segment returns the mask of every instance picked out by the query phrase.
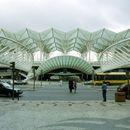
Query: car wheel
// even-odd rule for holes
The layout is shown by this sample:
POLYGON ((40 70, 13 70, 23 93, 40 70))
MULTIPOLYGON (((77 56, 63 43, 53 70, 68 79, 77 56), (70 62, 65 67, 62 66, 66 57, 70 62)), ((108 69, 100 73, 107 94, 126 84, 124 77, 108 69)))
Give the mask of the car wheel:
POLYGON ((11 97, 12 95, 12 93, 10 91, 8 94, 8 97, 11 97))

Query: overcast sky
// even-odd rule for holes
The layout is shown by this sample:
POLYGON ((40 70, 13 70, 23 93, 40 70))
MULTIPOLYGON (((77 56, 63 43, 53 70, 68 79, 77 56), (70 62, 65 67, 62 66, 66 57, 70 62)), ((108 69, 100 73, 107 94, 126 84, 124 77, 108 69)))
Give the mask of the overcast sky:
POLYGON ((80 28, 91 32, 96 31, 103 28, 106 28, 116 32, 122 31, 127 29, 130 28, 130 0, 0 0, 0 28, 15 32, 27 28, 40 32, 53 27, 54 28, 67 32, 76 28, 80 28))

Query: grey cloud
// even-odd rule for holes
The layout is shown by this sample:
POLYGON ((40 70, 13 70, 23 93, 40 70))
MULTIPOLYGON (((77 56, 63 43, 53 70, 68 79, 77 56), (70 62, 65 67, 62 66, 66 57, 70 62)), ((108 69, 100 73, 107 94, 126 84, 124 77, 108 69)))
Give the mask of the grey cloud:
POLYGON ((94 31, 103 28, 108 28, 112 29, 116 31, 121 29, 125 29, 130 26, 129 16, 130 8, 129 10, 130 1, 128 0, 75 0, 46 0, 48 1, 39 0, 35 1, 35 0, 4 0, 6 2, 2 3, 0 0, 0 4, 1 6, 0 11, 2 12, 0 15, 0 27, 12 31, 17 31, 27 27, 33 30, 40 31, 42 31, 48 28, 54 27, 63 31, 68 31, 77 28, 77 27, 82 28, 89 31, 94 31), (12 3, 10 2, 13 1, 12 3))

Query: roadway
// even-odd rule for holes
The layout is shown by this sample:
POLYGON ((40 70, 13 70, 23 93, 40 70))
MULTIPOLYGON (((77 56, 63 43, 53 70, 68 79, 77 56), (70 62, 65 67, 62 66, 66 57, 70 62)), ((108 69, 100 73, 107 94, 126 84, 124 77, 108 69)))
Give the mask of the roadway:
MULTIPOLYGON (((64 82, 60 87, 59 83, 57 83, 51 82, 53 83, 43 84, 42 86, 39 84, 37 84, 34 91, 33 90, 33 84, 26 87, 29 89, 25 89, 25 90, 22 97, 21 96, 21 100, 45 100, 49 101, 53 100, 68 101, 74 101, 91 100, 102 100, 102 95, 101 86, 85 85, 84 85, 80 83, 77 84, 77 90, 76 94, 74 93, 69 93, 68 84, 67 82, 64 82)), ((110 86, 108 86, 107 99, 110 100, 114 100, 115 90, 116 92, 116 87, 110 86)), ((24 87, 22 84, 21 88, 24 87)))

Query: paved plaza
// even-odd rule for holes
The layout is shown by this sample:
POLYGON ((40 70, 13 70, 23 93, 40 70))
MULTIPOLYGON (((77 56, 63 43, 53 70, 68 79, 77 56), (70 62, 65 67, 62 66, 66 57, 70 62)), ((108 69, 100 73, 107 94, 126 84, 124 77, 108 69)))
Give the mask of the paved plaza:
POLYGON ((12 99, 5 97, 0 96, 0 130, 130 130, 130 100, 126 100, 126 102, 115 102, 114 98, 114 94, 116 90, 116 87, 110 86, 107 94, 108 102, 102 102, 102 99, 100 86, 94 86, 78 84, 77 94, 73 94, 75 93, 70 94, 68 90, 67 83, 65 83, 61 86, 56 83, 50 83, 41 85, 39 84, 36 85, 37 88, 33 92, 32 86, 18 86, 24 88, 24 93, 18 102, 17 98, 13 101, 12 99))

